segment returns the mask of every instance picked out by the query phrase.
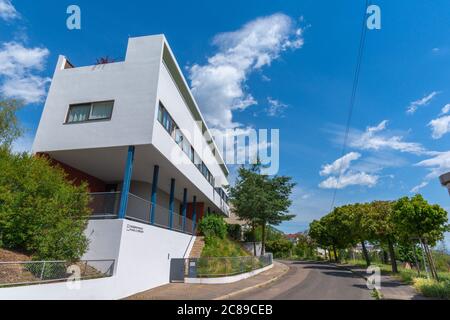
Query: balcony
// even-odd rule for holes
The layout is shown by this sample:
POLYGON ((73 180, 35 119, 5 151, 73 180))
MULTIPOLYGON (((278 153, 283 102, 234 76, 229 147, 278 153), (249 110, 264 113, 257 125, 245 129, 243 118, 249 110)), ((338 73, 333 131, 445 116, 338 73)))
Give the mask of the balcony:
MULTIPOLYGON (((172 216, 169 209, 158 205, 154 205, 149 201, 133 194, 129 192, 127 207, 125 215, 126 219, 177 231, 189 234, 196 234, 196 227, 192 220, 173 211, 172 216), (152 206, 154 207, 152 211, 152 206)), ((119 218, 119 213, 121 198, 121 192, 103 192, 99 193, 90 193, 90 201, 89 205, 92 211, 91 215, 91 219, 115 219, 119 218)))

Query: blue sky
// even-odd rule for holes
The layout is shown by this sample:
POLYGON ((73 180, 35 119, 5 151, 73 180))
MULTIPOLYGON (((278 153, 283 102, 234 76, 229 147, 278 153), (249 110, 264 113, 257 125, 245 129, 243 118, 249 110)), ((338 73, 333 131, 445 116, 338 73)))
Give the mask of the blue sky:
POLYGON ((357 97, 351 126, 349 143, 345 159, 332 165, 340 156, 356 60, 364 1, 293 0, 289 1, 134 1, 125 3, 117 1, 11 1, 0 0, 0 82, 2 94, 26 99, 28 103, 20 113, 20 119, 29 130, 27 135, 16 144, 16 150, 29 149, 42 111, 45 96, 58 54, 64 54, 76 65, 91 65, 102 55, 123 60, 128 37, 164 33, 187 77, 192 83, 201 108, 211 126, 242 128, 280 128, 280 174, 290 175, 298 184, 294 192, 292 211, 297 217, 279 228, 287 232, 303 230, 311 220, 327 213, 331 204, 337 164, 345 169, 339 182, 336 204, 396 198, 419 191, 432 203, 437 203, 450 211, 450 198, 436 178, 439 173, 450 170, 450 107, 444 108, 450 101, 450 2, 443 0, 392 1, 382 0, 372 1, 381 7, 382 30, 368 30, 357 97), (66 9, 71 3, 81 7, 81 30, 67 30, 66 25, 66 9), (225 66, 231 73, 221 73, 225 66), (231 94, 221 88, 233 89, 231 94))

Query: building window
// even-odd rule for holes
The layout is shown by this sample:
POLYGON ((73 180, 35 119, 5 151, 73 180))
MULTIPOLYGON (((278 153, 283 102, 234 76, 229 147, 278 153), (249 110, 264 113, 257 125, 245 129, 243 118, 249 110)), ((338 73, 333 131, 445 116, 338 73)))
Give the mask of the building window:
POLYGON ((205 164, 201 159, 189 142, 184 137, 181 131, 162 103, 159 101, 158 116, 158 120, 175 141, 194 164, 210 184, 214 186, 214 179, 212 175, 205 164))
POLYGON ((70 105, 66 121, 66 123, 73 123, 89 121, 98 120, 106 120, 111 119, 114 101, 106 101, 102 102, 98 102, 79 104, 70 105))

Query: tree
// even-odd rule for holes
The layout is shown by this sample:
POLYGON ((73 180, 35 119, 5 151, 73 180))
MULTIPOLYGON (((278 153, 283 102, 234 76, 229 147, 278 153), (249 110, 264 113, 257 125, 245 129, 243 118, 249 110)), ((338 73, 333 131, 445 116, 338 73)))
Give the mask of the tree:
POLYGON ((293 247, 293 243, 286 239, 281 238, 279 239, 267 241, 267 249, 271 252, 273 253, 274 257, 279 258, 284 258, 289 256, 293 247))
POLYGON ((291 177, 283 176, 274 176, 273 178, 266 177, 264 185, 265 186, 266 202, 265 210, 257 211, 257 218, 262 228, 262 240, 261 255, 265 254, 266 227, 268 224, 273 225, 279 225, 281 222, 290 220, 296 216, 288 214, 288 210, 292 202, 290 199, 291 192, 295 184, 291 182, 291 177))
POLYGON ((398 273, 398 268, 397 266, 394 245, 397 241, 397 236, 395 230, 395 226, 393 220, 393 208, 394 202, 388 201, 373 201, 370 205, 371 209, 369 212, 368 219, 370 222, 370 231, 369 238, 376 241, 386 244, 388 248, 392 271, 394 273, 398 273))
POLYGON ((393 211, 393 221, 397 230, 403 238, 408 238, 412 240, 418 240, 423 247, 431 270, 432 276, 437 280, 437 274, 432 255, 431 254, 428 245, 434 246, 439 241, 443 239, 444 233, 449 228, 446 224, 448 220, 446 211, 438 205, 431 205, 419 194, 411 198, 405 197, 401 198, 394 204, 393 211))
MULTIPOLYGON (((257 226, 261 226, 262 231, 261 240, 262 243, 261 254, 265 253, 266 230, 268 224, 277 225, 284 221, 292 219, 295 216, 286 213, 291 203, 290 196, 292 189, 295 184, 291 182, 291 177, 279 176, 270 177, 260 173, 260 163, 252 165, 250 168, 240 167, 238 173, 238 177, 234 187, 229 187, 229 191, 230 201, 237 216, 242 220, 249 221, 253 234, 257 226)), ((256 246, 254 241, 254 253, 256 256, 256 246)))
MULTIPOLYGON (((314 220, 310 223, 309 228, 308 235, 322 248, 326 251, 331 245, 332 247, 332 240, 325 225, 323 218, 319 220, 314 220)), ((331 254, 329 257, 331 261, 331 254)))
POLYGON ((86 185, 75 186, 66 180, 66 176, 62 169, 52 167, 47 159, 26 154, 14 154, 6 147, 1 147, 0 155, 0 245, 7 248, 28 252, 38 259, 58 259, 77 260, 85 251, 88 244, 84 232, 90 212, 88 208, 89 197, 86 185))
POLYGON ((19 124, 16 116, 16 112, 20 109, 21 105, 18 101, 14 100, 0 100, 0 146, 5 146, 9 147, 13 141, 21 135, 22 131, 19 124))
POLYGON ((258 222, 254 211, 261 210, 264 203, 260 201, 263 199, 262 193, 263 177, 258 174, 259 167, 255 165, 247 169, 243 166, 238 169, 238 176, 234 187, 228 187, 229 195, 229 199, 235 213, 238 218, 249 222, 253 235, 252 239, 254 250, 254 254, 256 257, 256 236, 255 232, 258 222))
POLYGON ((356 204, 345 205, 335 209, 339 213, 340 217, 340 221, 337 222, 340 224, 344 224, 345 228, 344 232, 347 232, 346 239, 346 245, 350 245, 354 246, 358 243, 360 243, 362 248, 363 253, 367 266, 370 266, 370 259, 365 243, 368 239, 369 230, 370 224, 368 219, 370 208, 368 204, 354 203, 356 204))

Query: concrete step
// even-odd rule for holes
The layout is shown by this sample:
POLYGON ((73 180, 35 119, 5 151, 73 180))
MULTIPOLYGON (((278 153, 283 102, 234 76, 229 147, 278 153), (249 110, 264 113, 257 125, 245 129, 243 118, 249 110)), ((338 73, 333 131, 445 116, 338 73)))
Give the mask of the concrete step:
POLYGON ((201 257, 201 254, 203 249, 205 245, 204 238, 203 236, 197 236, 189 255, 190 258, 197 258, 201 257))

